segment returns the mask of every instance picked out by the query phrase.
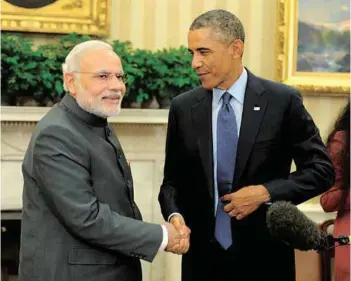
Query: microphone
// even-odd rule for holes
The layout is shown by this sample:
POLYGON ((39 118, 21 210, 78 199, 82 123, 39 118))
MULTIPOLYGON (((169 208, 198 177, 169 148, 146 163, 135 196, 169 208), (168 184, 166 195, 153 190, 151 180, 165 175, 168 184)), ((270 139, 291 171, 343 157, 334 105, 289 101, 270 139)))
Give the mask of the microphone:
POLYGON ((277 201, 270 206, 267 211, 266 222, 268 230, 272 236, 282 240, 284 242, 295 249, 298 249, 304 251, 312 250, 319 251, 324 251, 335 247, 335 242, 339 243, 339 245, 350 245, 350 236, 342 235, 336 238, 320 230, 317 224, 310 219, 294 205, 292 203, 284 201, 277 201))

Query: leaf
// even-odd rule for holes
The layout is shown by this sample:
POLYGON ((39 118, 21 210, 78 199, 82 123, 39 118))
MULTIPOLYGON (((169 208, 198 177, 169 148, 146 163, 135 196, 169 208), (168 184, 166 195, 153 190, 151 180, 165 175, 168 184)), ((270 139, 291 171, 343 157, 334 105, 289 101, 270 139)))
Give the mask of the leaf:
POLYGON ((49 82, 45 80, 44 79, 43 84, 44 84, 46 88, 51 89, 52 88, 52 84, 49 82))
POLYGON ((64 92, 62 81, 58 81, 58 79, 55 83, 55 88, 56 92, 60 95, 64 92))
POLYGON ((148 99, 149 97, 149 95, 148 94, 144 92, 140 92, 137 97, 136 100, 138 102, 143 102, 143 101, 148 99))

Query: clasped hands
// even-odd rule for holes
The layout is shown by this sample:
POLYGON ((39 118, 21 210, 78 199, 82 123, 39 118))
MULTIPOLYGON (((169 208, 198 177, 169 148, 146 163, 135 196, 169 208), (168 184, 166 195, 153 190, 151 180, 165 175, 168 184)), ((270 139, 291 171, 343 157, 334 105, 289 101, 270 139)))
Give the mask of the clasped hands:
MULTIPOLYGON (((233 193, 227 194, 220 198, 220 200, 227 203, 224 208, 224 211, 228 213, 231 217, 235 217, 237 220, 241 220, 256 210, 262 204, 270 201, 270 196, 267 189, 262 185, 252 185, 244 187, 233 193)), ((177 254, 183 254, 188 251, 190 244, 190 229, 186 225, 183 216, 175 215, 171 218, 170 223, 165 223, 168 233, 168 244, 165 250, 177 254)))
POLYGON ((187 252, 189 248, 190 244, 190 230, 186 225, 184 220, 182 216, 176 215, 175 215, 171 218, 170 223, 165 223, 164 225, 166 226, 168 233, 168 244, 165 250, 168 252, 171 252, 177 254, 183 254, 187 252))
POLYGON ((233 193, 227 194, 220 198, 221 201, 226 203, 224 210, 226 212, 232 217, 235 217, 238 221, 244 218, 256 210, 262 204, 270 201, 270 196, 267 189, 262 185, 252 185, 244 187, 233 193))

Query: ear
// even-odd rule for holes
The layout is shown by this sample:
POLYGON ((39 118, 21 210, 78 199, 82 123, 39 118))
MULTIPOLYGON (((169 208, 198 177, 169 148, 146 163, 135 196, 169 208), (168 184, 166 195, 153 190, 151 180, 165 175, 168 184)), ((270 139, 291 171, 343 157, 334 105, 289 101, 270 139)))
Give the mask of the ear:
POLYGON ((75 75, 72 73, 67 72, 67 73, 64 74, 64 81, 68 91, 70 93, 75 97, 77 92, 77 83, 75 75))
POLYGON ((238 59, 242 58, 244 50, 244 43, 239 39, 237 39, 233 41, 231 45, 232 50, 233 58, 238 59))

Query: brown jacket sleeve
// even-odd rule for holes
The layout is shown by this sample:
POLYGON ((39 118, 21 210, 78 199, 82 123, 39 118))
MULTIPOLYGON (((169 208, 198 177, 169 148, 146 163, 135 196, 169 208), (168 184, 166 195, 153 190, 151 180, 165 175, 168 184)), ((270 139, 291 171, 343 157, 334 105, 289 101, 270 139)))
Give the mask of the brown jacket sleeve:
MULTIPOLYGON (((334 134, 328 146, 328 151, 334 167, 336 175, 335 182, 334 186, 329 190, 322 195, 320 199, 321 205, 325 212, 331 212, 338 211, 340 207, 342 196, 345 191, 340 189, 342 182, 342 176, 343 168, 341 165, 341 152, 345 146, 345 131, 339 131, 334 134)), ((350 198, 348 194, 345 204, 345 208, 349 208, 350 202, 350 198)))

